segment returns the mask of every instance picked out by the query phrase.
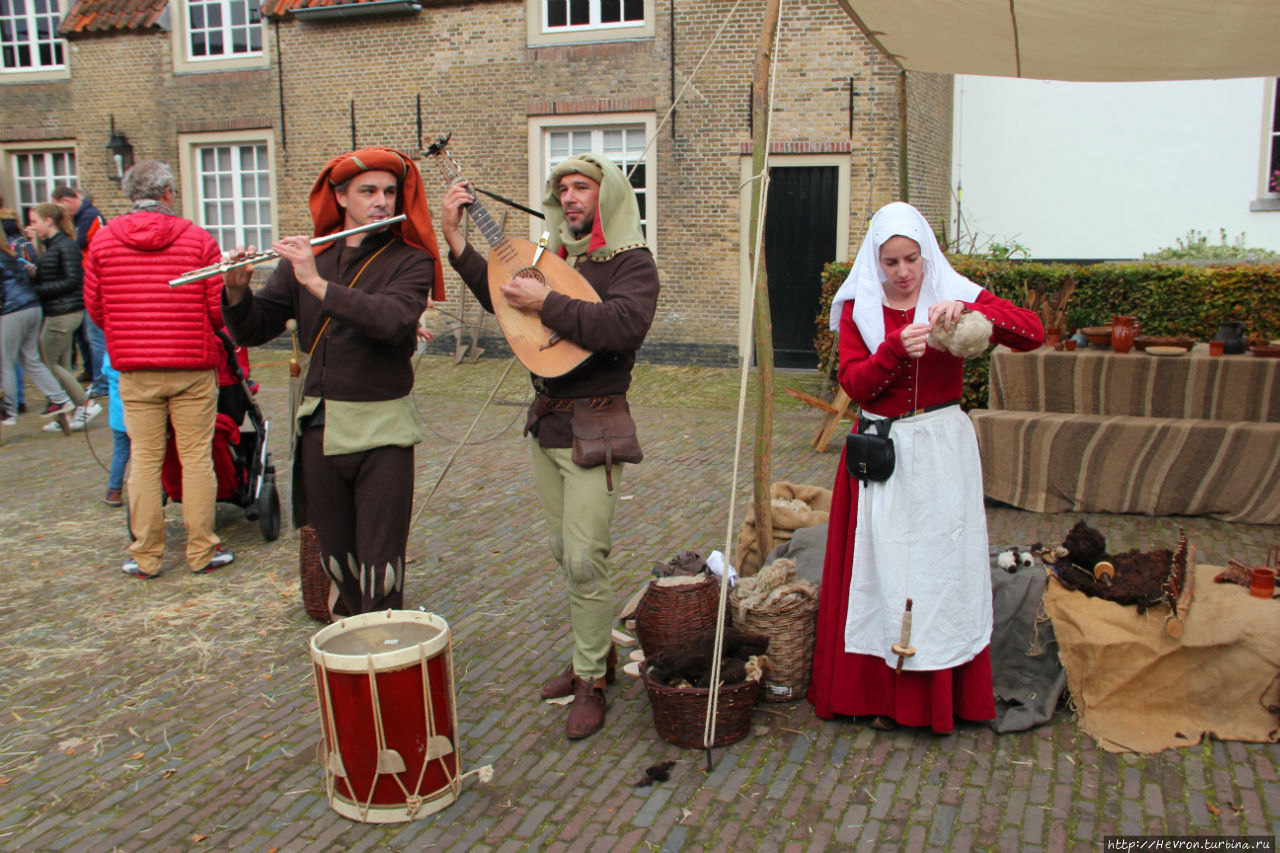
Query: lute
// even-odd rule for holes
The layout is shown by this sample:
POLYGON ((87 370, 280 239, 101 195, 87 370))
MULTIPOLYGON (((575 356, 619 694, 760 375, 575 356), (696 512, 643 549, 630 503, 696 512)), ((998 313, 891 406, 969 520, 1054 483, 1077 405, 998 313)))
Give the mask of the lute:
MULTIPOLYGON (((508 303, 500 288, 518 275, 539 280, 555 291, 576 299, 597 303, 601 301, 595 290, 582 276, 560 257, 545 251, 546 234, 538 244, 508 236, 473 192, 473 200, 467 207, 468 213, 489 244, 488 283, 491 302, 502 331, 515 356, 535 375, 546 377, 561 376, 579 365, 591 355, 590 351, 560 336, 543 325, 538 313, 517 309, 508 303)), ((445 151, 450 136, 444 136, 430 146, 425 153, 435 158, 447 184, 451 186, 465 180, 456 162, 445 151)))

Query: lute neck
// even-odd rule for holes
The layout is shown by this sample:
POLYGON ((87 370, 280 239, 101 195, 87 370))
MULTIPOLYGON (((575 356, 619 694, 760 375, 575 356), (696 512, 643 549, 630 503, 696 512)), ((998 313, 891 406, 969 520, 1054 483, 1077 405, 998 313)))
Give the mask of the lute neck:
MULTIPOLYGON (((489 213, 477 194, 472 192, 472 201, 466 206, 469 216, 479 229, 491 247, 498 248, 508 240, 503 229, 489 213)), ((440 156, 440 168, 447 182, 451 186, 465 180, 458 170, 452 166, 446 157, 440 156)))

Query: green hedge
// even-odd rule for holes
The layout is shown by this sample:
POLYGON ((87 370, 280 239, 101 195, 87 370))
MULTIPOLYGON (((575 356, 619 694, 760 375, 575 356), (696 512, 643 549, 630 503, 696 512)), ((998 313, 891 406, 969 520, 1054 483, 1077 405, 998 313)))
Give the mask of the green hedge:
MULTIPOLYGON (((1209 340, 1225 320, 1245 320, 1252 335, 1273 339, 1280 338, 1280 264, 1212 266, 1148 263, 1077 265, 997 261, 970 256, 954 256, 949 259, 956 271, 996 294, 1024 306, 1024 286, 1048 285, 1048 290, 1057 291, 1067 276, 1077 283, 1066 313, 1080 325, 1105 325, 1115 313, 1136 316, 1143 334, 1192 336, 1198 340, 1209 340)), ((832 261, 823 270, 823 298, 816 321, 817 335, 815 339, 820 368, 834 379, 838 361, 834 334, 827 329, 831 300, 848 273, 849 265, 832 261)), ((964 396, 965 409, 986 407, 989 358, 985 355, 966 362, 964 396)), ((1075 332, 1074 325, 1064 331, 1075 332)))

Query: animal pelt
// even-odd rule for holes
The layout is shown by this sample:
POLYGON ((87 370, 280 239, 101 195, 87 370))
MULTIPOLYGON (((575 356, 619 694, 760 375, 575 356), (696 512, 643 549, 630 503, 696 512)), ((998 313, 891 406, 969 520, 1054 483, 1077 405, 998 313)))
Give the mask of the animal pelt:
POLYGON ((690 550, 685 550, 677 554, 667 564, 655 564, 651 574, 659 578, 675 576, 692 576, 709 572, 710 570, 704 558, 697 552, 690 550))
POLYGON ((1063 541, 1063 546, 1071 563, 1087 570, 1092 571, 1099 561, 1108 560, 1105 538, 1101 532, 1088 526, 1084 521, 1079 521, 1069 532, 1063 541))
MULTIPOLYGON (((648 663, 648 674, 655 682, 669 686, 709 686, 714 638, 714 632, 704 632, 686 647, 666 650, 653 657, 648 663)), ((745 662, 754 656, 765 655, 769 642, 768 637, 747 633, 727 625, 723 639, 721 663, 721 679, 723 683, 736 683, 746 679, 745 662)))
POLYGON ((999 553, 997 557, 997 565, 1009 573, 1014 573, 1021 569, 1031 568, 1034 564, 1032 552, 1013 547, 999 553))
POLYGON ((635 787, 643 787, 651 785, 656 782, 667 781, 670 777, 670 769, 678 762, 675 760, 667 760, 659 764, 645 768, 645 777, 640 781, 635 784, 635 787))
POLYGON ((993 332, 992 322, 984 315, 975 311, 965 311, 948 331, 942 322, 936 323, 929 332, 928 343, 935 348, 952 354, 961 358, 973 357, 981 354, 986 350, 993 332))

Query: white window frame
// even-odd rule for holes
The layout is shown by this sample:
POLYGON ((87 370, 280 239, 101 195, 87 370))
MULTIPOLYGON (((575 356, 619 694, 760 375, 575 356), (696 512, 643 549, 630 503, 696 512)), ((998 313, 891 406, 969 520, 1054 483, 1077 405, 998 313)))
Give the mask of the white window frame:
MULTIPOLYGON (((743 155, 740 160, 740 193, 739 336, 739 356, 750 355, 754 350, 754 332, 749 321, 753 313, 754 289, 750 255, 755 243, 756 235, 749 233, 752 191, 754 187, 752 155, 743 155)), ((851 155, 847 153, 826 154, 769 154, 768 167, 800 167, 821 166, 838 167, 836 241, 836 261, 845 262, 849 261, 849 208, 851 165, 851 155)))
MULTIPOLYGON (((46 0, 51 10, 45 14, 52 17, 52 24, 54 37, 50 43, 60 48, 63 62, 53 64, 11 68, 3 65, 3 57, 0 53, 0 82, 34 82, 45 80, 68 79, 70 75, 67 59, 69 50, 66 40, 56 34, 64 17, 66 4, 63 0, 46 0)), ((35 0, 10 0, 11 3, 22 2, 27 9, 22 16, 26 21, 30 35, 24 44, 37 56, 40 42, 34 35, 36 30, 34 26, 37 15, 32 9, 35 0)), ((11 21, 18 16, 8 16, 11 21)))
POLYGON ((7 173, 6 188, 6 197, 12 201, 12 206, 17 212, 22 226, 27 225, 27 210, 36 204, 48 202, 55 187, 64 184, 75 187, 80 185, 79 158, 75 140, 47 140, 33 143, 6 143, 3 152, 4 167, 7 173), (49 174, 37 180, 40 185, 29 199, 23 199, 23 183, 32 183, 31 179, 22 179, 19 175, 19 158, 42 154, 47 162, 53 157, 70 155, 73 169, 63 174, 49 174))
MULTIPOLYGON (((265 145, 267 159, 269 198, 271 205, 268 236, 273 241, 277 235, 278 201, 276 174, 274 132, 268 128, 253 130, 183 134, 179 136, 181 164, 180 192, 183 216, 206 228, 204 217, 203 178, 200 159, 202 148, 254 145, 265 145)), ((243 240, 242 225, 237 228, 236 242, 243 240)), ((235 246, 219 245, 225 252, 235 246)), ((258 245, 259 250, 269 248, 269 241, 266 246, 258 245)))
MULTIPOLYGON (((548 175, 553 165, 548 139, 552 132, 572 130, 590 131, 593 139, 591 150, 608 156, 599 142, 605 131, 625 128, 642 131, 644 142, 652 139, 656 125, 654 113, 607 113, 597 114, 562 115, 532 117, 529 122, 529 193, 534 209, 540 209, 548 175)), ((656 152, 656 146, 651 146, 644 155, 645 177, 644 230, 649 249, 657 256, 656 152)), ((535 240, 542 231, 542 220, 530 219, 530 236, 535 240)), ((619 163, 626 171, 630 166, 619 163)))
POLYGON ((1280 80, 1271 77, 1264 88, 1265 98, 1264 115, 1266 119, 1263 126, 1264 139, 1262 156, 1263 180, 1262 197, 1280 197, 1280 189, 1273 189, 1272 181, 1276 171, 1280 169, 1280 156, 1276 156, 1273 163, 1272 155, 1280 141, 1280 80))
MULTIPOLYGON (((173 0, 171 7, 171 39, 174 73, 192 73, 268 67, 270 61, 268 36, 265 17, 259 12, 259 23, 255 25, 259 30, 260 50, 241 53, 230 53, 214 56, 193 57, 189 26, 190 6, 187 0, 173 0)), ((227 8, 233 0, 220 0, 224 10, 224 21, 229 19, 227 8)))
MULTIPOLYGON (((655 37, 655 0, 644 0, 644 21, 568 26, 549 28, 546 24, 546 0, 525 0, 528 44, 533 47, 612 41, 647 39, 655 37)), ((592 8, 592 21, 599 19, 599 0, 590 0, 592 8)))

